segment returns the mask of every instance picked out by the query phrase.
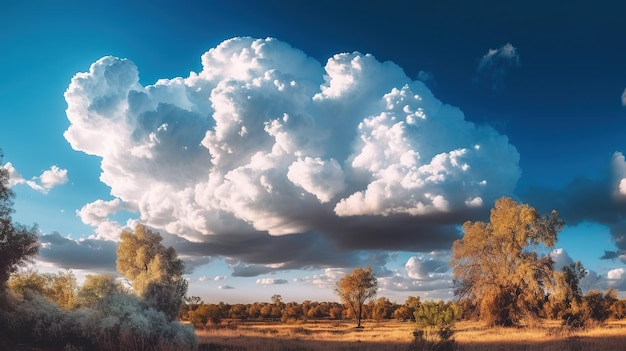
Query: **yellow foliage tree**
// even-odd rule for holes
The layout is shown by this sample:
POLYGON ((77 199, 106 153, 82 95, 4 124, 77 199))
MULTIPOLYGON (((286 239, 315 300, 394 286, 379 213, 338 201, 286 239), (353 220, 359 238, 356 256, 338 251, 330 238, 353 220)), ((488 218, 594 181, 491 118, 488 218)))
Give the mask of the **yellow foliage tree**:
POLYGON ((368 300, 376 297, 378 285, 377 281, 372 272, 371 268, 367 267, 365 270, 360 268, 355 269, 352 274, 346 274, 341 280, 337 282, 335 291, 340 297, 343 303, 348 306, 353 313, 357 324, 357 328, 361 328, 361 322, 364 303, 368 300))
POLYGON ((506 196, 496 201, 495 206, 491 211, 490 222, 466 222, 463 226, 464 237, 453 243, 453 254, 450 262, 453 272, 456 296, 470 300, 471 304, 477 308, 481 319, 491 325, 514 325, 524 316, 538 316, 545 294, 544 288, 550 281, 552 274, 552 261, 547 249, 552 248, 563 225, 556 210, 543 217, 532 207, 526 204, 519 204, 506 196))
POLYGON ((142 225, 137 225, 134 232, 122 231, 117 250, 117 259, 116 263, 118 271, 129 280, 132 285, 133 292, 145 301, 157 309, 163 312, 172 319, 176 318, 179 309, 187 290, 187 281, 182 277, 185 266, 183 261, 178 258, 175 251, 172 247, 166 248, 161 244, 162 238, 158 232, 153 232, 142 225))

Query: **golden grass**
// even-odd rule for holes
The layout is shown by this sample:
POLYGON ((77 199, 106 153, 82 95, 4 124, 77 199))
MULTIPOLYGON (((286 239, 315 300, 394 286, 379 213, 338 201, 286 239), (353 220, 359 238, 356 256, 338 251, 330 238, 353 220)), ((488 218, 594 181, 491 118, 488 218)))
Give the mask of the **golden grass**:
MULTIPOLYGON (((338 322, 325 322, 294 324, 266 323, 240 323, 197 331, 200 344, 199 351, 224 351, 228 350, 265 351, 271 350, 290 351, 325 350, 332 351, 373 351, 410 350, 413 337, 414 324, 390 321, 380 323, 372 321, 364 322, 364 329, 356 329, 350 321, 338 322)), ((572 330, 562 327, 556 322, 550 322, 527 328, 485 328, 481 323, 464 321, 457 324, 454 337, 457 343, 456 350, 514 351, 531 350, 558 351, 599 350, 618 350, 626 348, 626 322, 611 322, 604 326, 585 330, 572 330)))

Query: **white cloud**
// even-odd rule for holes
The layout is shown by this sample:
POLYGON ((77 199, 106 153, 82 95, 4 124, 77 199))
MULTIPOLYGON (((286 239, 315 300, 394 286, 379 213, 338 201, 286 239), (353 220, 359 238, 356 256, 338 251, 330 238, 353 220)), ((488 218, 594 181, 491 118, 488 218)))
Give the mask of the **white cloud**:
POLYGON ((215 281, 224 280, 228 278, 225 276, 217 276, 212 279, 215 281))
POLYGON ((611 280, 621 280, 625 278, 626 278, 626 269, 622 268, 617 268, 619 269, 614 269, 609 271, 607 274, 607 278, 611 280))
POLYGON ((334 55, 324 65, 287 44, 274 39, 233 38, 202 54, 202 70, 183 78, 161 79, 147 87, 139 83, 139 69, 129 60, 106 56, 92 64, 88 72, 76 74, 65 94, 70 125, 64 135, 72 148, 101 158, 101 180, 111 188, 112 201, 97 200, 78 211, 82 221, 96 227, 98 236, 115 239, 110 215, 120 206, 139 212, 139 221, 158 230, 176 234, 192 242, 213 243, 209 249, 231 258, 252 257, 253 261, 232 266, 234 276, 250 276, 301 265, 314 265, 319 258, 350 249, 369 248, 387 234, 377 228, 392 230, 394 240, 385 240, 387 246, 403 246, 409 241, 430 250, 449 244, 456 234, 454 225, 459 218, 512 191, 520 175, 519 154, 506 137, 487 126, 478 126, 465 120, 463 112, 438 100, 422 82, 409 79, 400 67, 391 62, 378 62, 374 56, 356 52, 334 55), (252 236, 266 244, 267 253, 292 241, 268 239, 268 234, 274 237, 298 233, 305 244, 287 265, 257 251, 249 241, 252 236), (361 238, 349 233, 363 233, 361 238))
POLYGON ((235 289, 234 287, 227 285, 222 285, 218 286, 218 289, 226 290, 231 289, 235 289))
POLYGON ((619 198, 622 198, 626 197, 626 159, 624 155, 620 152, 614 152, 612 156, 611 164, 613 176, 613 195, 619 198))
POLYGON ((11 162, 7 162, 4 166, 0 166, 3 168, 7 170, 9 175, 9 181, 8 183, 9 187, 13 187, 14 185, 23 183, 26 181, 25 180, 21 175, 14 167, 11 162))
POLYGON ((284 279, 268 278, 261 278, 263 279, 258 279, 256 280, 256 284, 263 285, 271 285, 286 284, 289 282, 288 281, 284 279))
POLYGON ((623 106, 626 106, 626 89, 625 89, 622 94, 621 97, 621 101, 623 106))
POLYGON ((67 170, 58 168, 55 164, 50 169, 43 172, 39 178, 42 186, 46 189, 50 189, 57 185, 65 184, 68 180, 67 174, 67 170))
POLYGON ((447 261, 441 260, 431 255, 426 255, 422 256, 416 256, 410 257, 405 265, 408 277, 417 280, 427 280, 440 277, 449 270, 447 261))
POLYGON ((102 238, 110 240, 117 240, 121 234, 122 226, 117 222, 109 218, 109 216, 121 210, 126 209, 126 207, 119 198, 117 198, 110 201, 97 200, 91 203, 84 205, 81 209, 76 211, 82 222, 91 226, 96 227, 95 231, 98 238, 102 238))
POLYGON ((499 90, 503 85, 503 79, 511 68, 518 67, 520 66, 520 58, 516 48, 512 44, 508 43, 497 49, 489 49, 487 53, 481 58, 477 70, 478 74, 476 81, 485 80, 490 83, 493 90, 499 90))
POLYGON ((29 180, 24 179, 20 173, 15 168, 9 161, 7 164, 2 167, 8 170, 9 174, 9 186, 11 187, 17 184, 25 184, 32 188, 45 194, 46 193, 55 186, 65 184, 68 180, 66 169, 62 169, 55 165, 51 166, 50 169, 43 171, 40 176, 34 177, 29 180))
POLYGON ((550 255, 554 263, 552 268, 556 271, 560 271, 565 267, 575 262, 573 260, 566 251, 562 248, 556 248, 556 249, 551 250, 550 255))

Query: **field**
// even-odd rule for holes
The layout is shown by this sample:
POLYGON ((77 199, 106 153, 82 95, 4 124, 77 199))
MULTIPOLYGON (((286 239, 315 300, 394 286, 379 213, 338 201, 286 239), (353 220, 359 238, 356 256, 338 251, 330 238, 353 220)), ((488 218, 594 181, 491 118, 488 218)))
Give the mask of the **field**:
MULTIPOLYGON (((355 329, 350 322, 325 322, 294 324, 266 323, 234 323, 197 331, 201 351, 265 351, 269 350, 292 351, 326 350, 333 351, 368 351, 417 350, 411 346, 414 327, 412 323, 406 323, 390 321, 380 322, 369 321, 364 323, 364 329, 355 329)), ((626 322, 609 322, 606 326, 583 330, 568 330, 553 322, 528 328, 486 328, 476 322, 461 322, 457 324, 455 336, 457 350, 461 351, 468 350, 505 351, 539 350, 552 351, 617 350, 624 349, 626 342, 626 322)))

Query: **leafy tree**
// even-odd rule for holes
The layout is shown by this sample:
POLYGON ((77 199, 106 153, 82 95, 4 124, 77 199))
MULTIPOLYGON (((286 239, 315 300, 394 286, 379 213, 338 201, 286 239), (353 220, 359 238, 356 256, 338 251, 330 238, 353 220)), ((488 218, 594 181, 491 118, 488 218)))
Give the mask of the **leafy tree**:
POLYGON ((460 316, 459 306, 452 302, 445 303, 442 301, 437 302, 431 301, 426 301, 419 305, 414 313, 417 326, 420 330, 424 331, 424 339, 429 340, 437 339, 442 340, 449 340, 453 333, 452 328, 460 316))
POLYGON ((339 295, 343 303, 348 306, 353 313, 357 324, 357 328, 361 328, 361 321, 363 313, 363 306, 367 300, 375 298, 377 293, 378 283, 372 272, 371 267, 367 267, 365 270, 360 268, 355 269, 352 274, 346 274, 336 285, 335 293, 339 295))
POLYGON ((415 321, 415 316, 414 314, 416 310, 421 304, 420 297, 409 296, 403 305, 396 308, 393 314, 395 319, 402 321, 409 321, 407 320, 415 321))
POLYGON ((463 226, 464 237, 453 243, 453 255, 450 262, 453 272, 456 296, 469 299, 479 310, 480 318, 490 325, 513 325, 525 316, 537 316, 545 296, 545 288, 552 275, 552 260, 548 254, 540 254, 540 249, 552 248, 563 225, 556 210, 543 218, 532 206, 517 203, 506 196, 496 201, 495 206, 491 211, 490 222, 466 222, 463 226))
POLYGON ((78 291, 77 295, 78 305, 81 307, 94 307, 105 298, 114 294, 121 293, 123 289, 120 283, 116 281, 115 276, 108 274, 104 274, 92 275, 90 274, 85 277, 85 281, 78 291))
POLYGON ((153 232, 142 225, 137 225, 134 232, 122 231, 117 250, 117 270, 130 281, 134 293, 150 305, 163 312, 171 319, 175 319, 187 290, 188 284, 183 275, 185 266, 183 261, 178 258, 175 251, 172 247, 166 248, 161 244, 162 238, 158 232, 153 232))
POLYGON ((548 298, 548 303, 547 307, 548 317, 555 318, 560 318, 567 314, 572 312, 573 306, 580 306, 583 297, 582 290, 580 286, 580 281, 586 277, 587 271, 579 260, 567 266, 564 266, 561 272, 554 272, 554 287, 552 292, 548 298))
POLYGON ((22 299, 33 293, 45 298, 55 303, 60 307, 64 309, 69 309, 75 307, 76 301, 77 283, 76 278, 71 271, 61 272, 57 274, 49 273, 40 273, 34 270, 13 273, 8 282, 9 289, 22 299))
POLYGON ((0 285, 4 285, 7 281, 11 273, 15 272, 18 267, 30 261, 38 252, 40 244, 36 234, 37 230, 37 226, 28 227, 14 223, 11 216, 13 209, 13 202, 14 194, 9 187, 9 174, 7 169, 1 166, 2 162, 2 153, 0 149, 0 285))
POLYGON ((396 308, 394 304, 390 302, 388 298, 384 297, 381 297, 377 299, 373 309, 373 318, 379 321, 385 319, 391 319, 393 313, 396 308))

